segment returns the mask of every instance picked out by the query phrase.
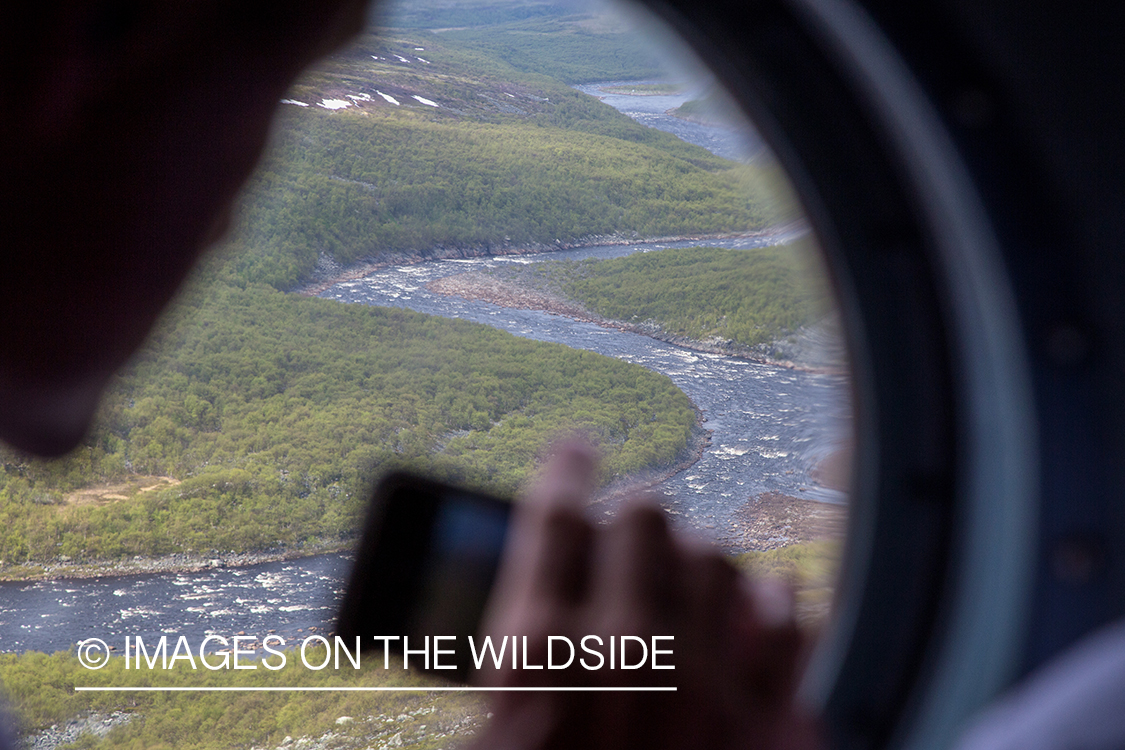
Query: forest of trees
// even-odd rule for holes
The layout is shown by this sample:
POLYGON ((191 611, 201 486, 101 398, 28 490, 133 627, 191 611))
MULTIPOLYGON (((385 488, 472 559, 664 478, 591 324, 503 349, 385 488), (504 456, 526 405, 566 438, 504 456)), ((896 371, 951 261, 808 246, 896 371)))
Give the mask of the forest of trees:
POLYGON ((264 165, 247 195, 248 210, 232 243, 237 260, 232 268, 238 276, 288 290, 306 279, 322 253, 346 264, 392 251, 424 252, 437 245, 480 248, 576 242, 592 235, 660 236, 741 231, 762 227, 766 219, 754 189, 755 167, 727 163, 704 152, 673 153, 646 143, 574 129, 529 125, 463 123, 453 126, 442 123, 351 117, 333 113, 299 112, 300 127, 280 127, 273 157, 264 165))
POLYGON ((674 462, 688 443, 696 418, 691 402, 666 378, 628 363, 559 345, 528 341, 486 326, 392 309, 342 305, 334 301, 296 297, 265 288, 240 289, 220 286, 200 296, 161 330, 113 385, 96 429, 74 455, 55 462, 30 461, 6 451, 0 457, 0 558, 11 563, 51 560, 61 555, 77 560, 174 553, 264 549, 319 538, 345 538, 354 532, 371 481, 389 468, 410 467, 431 475, 512 495, 529 476, 548 440, 560 433, 581 431, 604 451, 604 479, 674 462), (66 501, 68 493, 97 482, 113 482, 134 473, 179 478, 182 483, 114 502, 75 505, 66 501))
POLYGON ((577 265, 567 286, 570 293, 600 315, 630 322, 653 321, 667 333, 699 340, 712 339, 727 340, 747 346, 768 343, 816 320, 827 312, 828 302, 823 286, 819 290, 795 250, 787 245, 753 249, 689 248, 635 254, 627 257, 577 265))
POLYGON ((549 18, 540 17, 508 21, 502 24, 455 29, 443 32, 442 37, 468 45, 521 71, 546 75, 571 84, 613 80, 642 80, 662 76, 666 71, 653 54, 651 45, 639 35, 613 33, 589 23, 579 14, 570 13, 549 18))
POLYGON ((745 184, 753 167, 728 164, 708 155, 675 155, 643 143, 562 128, 462 123, 454 127, 440 123, 367 119, 301 111, 301 129, 282 129, 276 140, 275 159, 265 165, 248 196, 255 210, 247 212, 235 241, 240 247, 231 270, 240 276, 286 290, 305 280, 322 252, 345 264, 391 251, 425 251, 435 246, 490 247, 569 243, 594 235, 662 236, 742 230, 763 226, 765 218, 745 184))

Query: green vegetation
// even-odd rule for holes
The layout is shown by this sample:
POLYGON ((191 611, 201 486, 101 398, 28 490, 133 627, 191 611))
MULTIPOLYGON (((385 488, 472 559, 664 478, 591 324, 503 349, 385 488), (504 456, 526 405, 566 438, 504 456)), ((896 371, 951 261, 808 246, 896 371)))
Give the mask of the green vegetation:
POLYGON ((571 16, 557 19, 533 19, 486 28, 468 29, 442 32, 442 38, 460 42, 474 47, 522 72, 547 75, 571 84, 611 80, 632 80, 654 78, 664 74, 644 39, 638 34, 603 33, 583 27, 584 18, 571 16))
POLYGON ((734 561, 737 567, 755 579, 775 579, 784 581, 799 590, 806 590, 826 585, 836 572, 840 550, 840 543, 834 540, 803 543, 761 552, 750 552, 737 556, 734 561))
POLYGON ((806 241, 798 245, 739 250, 700 247, 646 252, 609 260, 547 261, 519 269, 501 271, 520 281, 542 286, 572 298, 600 316, 643 327, 653 327, 662 333, 703 341, 717 341, 747 347, 770 343, 823 316, 829 308, 828 289, 816 282, 806 241))
POLYGON ((787 246, 745 250, 695 248, 638 254, 622 258, 602 261, 587 269, 578 268, 569 287, 572 294, 593 310, 606 317, 628 321, 654 320, 667 332, 699 340, 716 338, 746 345, 765 344, 814 320, 825 309, 787 246))
POLYGON ((713 110, 711 104, 708 100, 696 99, 684 102, 681 106, 674 109, 671 113, 680 117, 705 119, 709 118, 713 110))
POLYGON ((744 122, 746 118, 739 106, 726 90, 718 86, 712 86, 699 98, 686 101, 680 106, 668 112, 673 115, 716 125, 728 126, 732 123, 744 122))
POLYGON ((247 213, 235 241, 241 251, 230 269, 239 277, 285 289, 304 281, 323 252, 345 263, 391 251, 425 252, 437 246, 482 247, 573 242, 589 236, 617 233, 663 236, 700 232, 713 233, 761 226, 765 219, 743 186, 752 176, 750 167, 729 164, 705 153, 673 154, 646 144, 591 133, 529 125, 447 124, 386 119, 377 121, 335 113, 298 113, 302 127, 281 129, 272 160, 264 166, 248 197, 255 210, 247 213))
POLYGON ((736 104, 723 89, 713 88, 701 98, 687 101, 680 106, 669 112, 676 116, 711 123, 718 124, 741 121, 745 118, 736 104))
POLYGON ((418 0, 417 2, 389 4, 381 8, 383 15, 378 20, 381 25, 396 28, 440 29, 490 27, 531 18, 540 19, 573 15, 574 5, 548 2, 509 2, 505 0, 418 0))
MULTIPOLYGON (((641 31, 635 19, 608 3, 505 2, 494 0, 422 0, 413 3, 393 5, 378 21, 384 33, 412 30, 418 33, 417 40, 428 47, 436 38, 442 43, 457 43, 485 53, 493 65, 502 63, 521 73, 539 74, 571 84, 611 81, 641 81, 667 76, 668 70, 660 60, 666 53, 641 31), (423 30, 432 31, 433 35, 420 35, 423 30)), ((608 87, 604 90, 614 93, 668 94, 680 91, 681 85, 668 83, 642 83, 608 87)))
POLYGON ((762 552, 751 552, 736 556, 734 564, 752 578, 759 580, 773 579, 782 581, 793 587, 796 595, 796 613, 798 621, 805 628, 816 630, 825 624, 830 610, 840 566, 842 547, 840 540, 828 540, 792 545, 762 552))
POLYGON ((10 563, 51 560, 62 554, 76 561, 190 551, 263 549, 352 534, 372 478, 389 469, 407 465, 435 476, 511 494, 528 478, 546 441, 559 433, 582 431, 604 451, 604 478, 674 462, 687 443, 696 418, 690 402, 668 379, 631 364, 559 345, 529 341, 485 326, 391 309, 341 305, 333 301, 293 297, 260 287, 243 290, 222 286, 192 302, 190 312, 165 325, 113 386, 98 427, 74 455, 58 462, 33 462, 4 451, 0 476, 0 558, 10 563), (95 483, 111 483, 136 473, 183 480, 124 500, 78 504, 67 502, 67 494, 95 483))
MULTIPOLYGON (((341 655, 342 669, 311 670, 301 664, 299 652, 289 651, 283 669, 225 670, 192 669, 182 658, 168 669, 124 669, 124 658, 115 657, 101 670, 86 670, 72 653, 0 654, 0 673, 6 697, 22 722, 21 732, 24 736, 92 712, 105 716, 119 711, 128 714, 131 720, 113 729, 103 741, 87 734, 68 748, 240 748, 280 746, 286 736, 318 738, 333 732, 333 747, 365 747, 400 736, 395 746, 422 749, 448 746, 452 737, 467 737, 483 718, 483 704, 476 696, 452 693, 307 692, 183 693, 131 692, 75 692, 74 687, 148 686, 201 687, 322 687, 421 686, 433 683, 400 669, 401 661, 385 671, 375 654, 365 654, 358 671, 341 655), (352 721, 336 722, 341 717, 352 717, 352 721)), ((323 662, 324 649, 313 644, 306 653, 309 664, 323 662)), ((281 657, 271 656, 268 662, 277 666, 281 657)), ((221 663, 221 657, 210 656, 212 664, 221 663)))
POLYGON ((302 79, 288 95, 308 107, 286 106, 276 124, 271 151, 245 193, 245 209, 227 246, 239 259, 227 272, 234 283, 263 282, 285 291, 306 282, 321 256, 346 264, 391 253, 424 254, 440 248, 487 250, 508 246, 552 246, 581 242, 595 235, 662 236, 741 232, 760 228, 773 219, 767 177, 759 166, 732 163, 664 132, 643 126, 605 104, 568 86, 565 60, 580 61, 591 78, 602 80, 656 75, 652 70, 616 69, 618 62, 637 59, 638 35, 600 29, 595 16, 521 22, 517 28, 491 26, 432 34, 394 29, 366 35, 355 47, 332 58, 302 79), (508 38, 528 40, 526 51, 514 56, 499 49, 508 38), (331 111, 316 105, 326 99, 348 105, 331 111))

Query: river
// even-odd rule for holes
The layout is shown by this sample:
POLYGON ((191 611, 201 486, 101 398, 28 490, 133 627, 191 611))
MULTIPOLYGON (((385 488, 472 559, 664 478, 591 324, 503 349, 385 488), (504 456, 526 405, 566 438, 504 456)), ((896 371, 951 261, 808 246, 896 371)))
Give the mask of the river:
MULTIPOLYGON (((386 305, 484 323, 527 338, 557 342, 630 361, 669 376, 701 410, 712 440, 697 463, 660 484, 657 491, 670 511, 683 522, 730 546, 738 509, 754 496, 768 491, 834 503, 843 502, 842 494, 816 485, 808 474, 815 463, 840 446, 850 430, 846 377, 777 367, 683 349, 654 339, 538 311, 514 309, 430 293, 424 284, 444 276, 516 263, 535 263, 547 259, 605 258, 696 243, 681 242, 590 247, 536 256, 516 256, 442 261, 386 268, 359 280, 339 283, 319 295, 350 304, 386 305)), ((0 584, 0 651, 62 651, 83 638, 96 637, 114 643, 131 634, 154 640, 162 634, 186 635, 193 643, 212 632, 229 637, 242 632, 260 637, 273 630, 291 643, 315 629, 329 628, 348 561, 342 555, 322 555, 298 560, 187 573, 0 584)), ((691 123, 662 114, 687 97, 636 97, 612 95, 605 100, 636 118, 736 158, 750 158, 760 146, 753 136, 732 135, 729 130, 691 123)), ((787 238, 743 238, 710 244, 746 248, 787 238)))
POLYGON ((633 86, 660 81, 632 82, 607 82, 579 85, 577 89, 598 98, 639 122, 651 127, 671 133, 686 141, 701 146, 722 157, 739 161, 748 161, 763 153, 764 145, 759 135, 745 122, 723 126, 694 122, 667 113, 689 100, 705 97, 707 86, 686 82, 677 93, 669 94, 638 96, 611 92, 620 91, 633 86))
MULTIPOLYGON (((491 303, 441 295, 428 291, 425 284, 446 276, 516 263, 525 264, 557 259, 605 258, 696 243, 646 243, 633 245, 590 247, 535 256, 513 256, 441 261, 387 268, 358 280, 339 283, 319 295, 346 303, 401 307, 425 313, 483 323, 531 339, 555 342, 633 362, 670 377, 701 411, 713 439, 698 463, 659 485, 669 507, 704 529, 721 529, 731 524, 733 511, 750 496, 769 491, 832 502, 840 500, 839 493, 814 485, 808 470, 840 444, 846 434, 849 412, 844 394, 847 383, 844 376, 813 373, 689 350, 635 333, 625 332, 541 311, 501 307, 491 303)), ((745 247, 767 242, 761 238, 711 244, 745 247)))

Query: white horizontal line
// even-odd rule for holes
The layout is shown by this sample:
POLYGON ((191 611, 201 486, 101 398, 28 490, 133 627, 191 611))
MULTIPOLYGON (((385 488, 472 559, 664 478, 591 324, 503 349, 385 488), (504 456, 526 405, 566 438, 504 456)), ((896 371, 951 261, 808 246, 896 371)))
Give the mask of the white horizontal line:
POLYGON ((425 687, 305 687, 297 686, 275 687, 171 687, 149 686, 125 687, 88 687, 76 686, 74 691, 95 692, 677 692, 677 687, 471 687, 449 686, 425 687))

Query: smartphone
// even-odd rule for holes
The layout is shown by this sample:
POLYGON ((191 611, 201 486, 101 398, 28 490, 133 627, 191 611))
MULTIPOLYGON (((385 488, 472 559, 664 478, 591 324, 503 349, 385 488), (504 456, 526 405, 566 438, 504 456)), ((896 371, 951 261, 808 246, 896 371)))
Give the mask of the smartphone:
MULTIPOLYGON (((376 486, 337 621, 336 633, 350 643, 358 636, 363 650, 384 652, 384 643, 374 637, 399 636, 389 644, 392 652, 400 653, 406 635, 412 650, 421 648, 426 636, 455 636, 456 655, 443 657, 443 664, 455 663, 456 669, 430 670, 449 678, 465 680, 472 665, 466 644, 469 636, 476 636, 501 558, 509 526, 511 502, 479 492, 459 488, 403 472, 389 474, 376 486)), ((410 659, 411 665, 425 666, 422 657, 410 659)))

